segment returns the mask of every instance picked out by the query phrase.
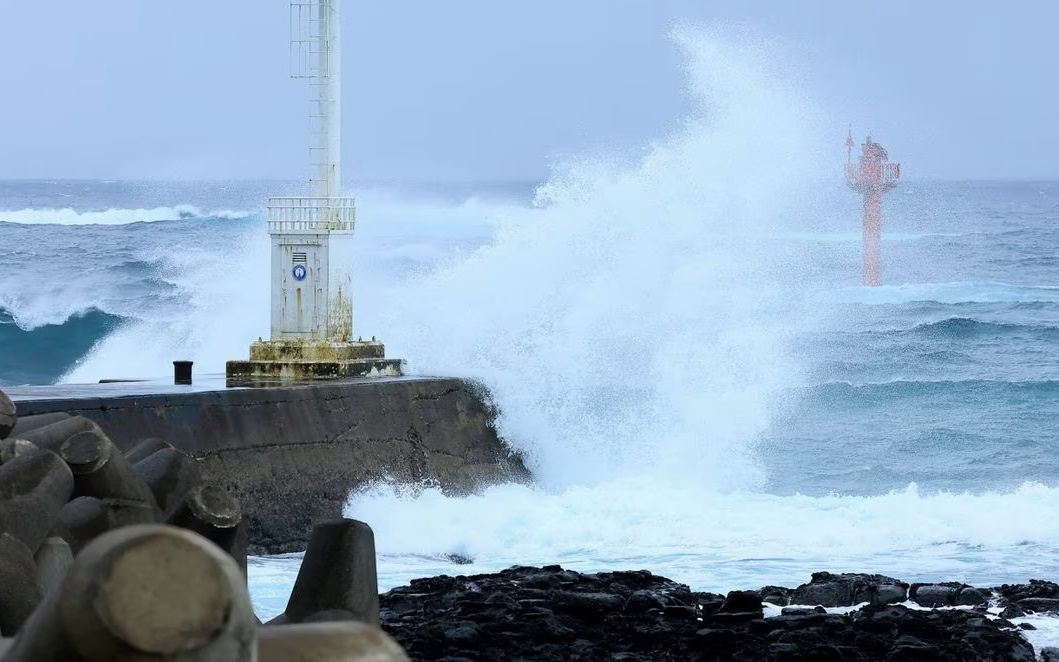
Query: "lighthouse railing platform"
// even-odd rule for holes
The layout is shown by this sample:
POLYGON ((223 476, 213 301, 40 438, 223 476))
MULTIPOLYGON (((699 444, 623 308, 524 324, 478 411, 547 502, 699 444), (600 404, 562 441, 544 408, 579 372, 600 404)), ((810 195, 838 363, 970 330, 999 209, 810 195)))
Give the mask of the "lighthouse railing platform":
POLYGON ((351 197, 273 197, 268 200, 268 230, 270 234, 302 234, 347 233, 353 232, 355 223, 355 199, 351 197))
POLYGON ((845 163, 845 174, 846 180, 850 187, 857 190, 870 187, 874 187, 886 190, 890 190, 896 187, 900 178, 900 163, 879 163, 845 163))

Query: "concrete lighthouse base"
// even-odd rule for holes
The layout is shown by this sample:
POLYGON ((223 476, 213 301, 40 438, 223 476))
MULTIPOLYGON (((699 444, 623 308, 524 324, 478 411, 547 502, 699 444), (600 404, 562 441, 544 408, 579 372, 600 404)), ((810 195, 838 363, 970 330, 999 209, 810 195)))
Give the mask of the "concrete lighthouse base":
POLYGON ((265 385, 279 382, 356 377, 389 377, 402 375, 403 360, 386 358, 383 343, 374 340, 349 342, 284 340, 271 341, 258 341, 251 344, 249 360, 229 360, 226 365, 226 377, 229 385, 265 385))

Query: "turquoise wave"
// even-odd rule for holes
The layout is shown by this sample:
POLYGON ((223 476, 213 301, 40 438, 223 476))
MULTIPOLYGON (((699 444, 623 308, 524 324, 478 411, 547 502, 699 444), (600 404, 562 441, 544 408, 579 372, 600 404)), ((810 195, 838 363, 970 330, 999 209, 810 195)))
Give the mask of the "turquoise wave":
POLYGON ((95 308, 91 308, 68 318, 62 324, 50 324, 28 329, 18 326, 10 312, 0 306, 0 385, 53 384, 98 342, 118 328, 125 321, 122 317, 110 314, 95 308))

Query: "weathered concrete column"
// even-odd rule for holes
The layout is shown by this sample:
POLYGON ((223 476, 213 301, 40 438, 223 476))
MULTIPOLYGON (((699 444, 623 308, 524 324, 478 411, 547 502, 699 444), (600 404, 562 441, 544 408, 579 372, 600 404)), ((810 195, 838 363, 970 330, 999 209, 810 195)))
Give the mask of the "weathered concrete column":
POLYGON ((185 662, 250 662, 255 659, 256 624, 242 575, 233 560, 202 537, 188 531, 163 525, 128 526, 105 534, 81 550, 58 592, 46 600, 24 625, 9 650, 3 662, 38 662, 73 659, 89 662, 118 662, 154 660, 179 660, 185 662))
POLYGON ((36 449, 16 456, 0 466, 0 531, 8 533, 22 541, 32 554, 47 537, 57 518, 60 511, 73 494, 74 480, 69 467, 53 452, 36 449))
POLYGON ((409 658, 399 644, 378 627, 352 621, 282 625, 259 629, 258 662, 407 662, 409 658))

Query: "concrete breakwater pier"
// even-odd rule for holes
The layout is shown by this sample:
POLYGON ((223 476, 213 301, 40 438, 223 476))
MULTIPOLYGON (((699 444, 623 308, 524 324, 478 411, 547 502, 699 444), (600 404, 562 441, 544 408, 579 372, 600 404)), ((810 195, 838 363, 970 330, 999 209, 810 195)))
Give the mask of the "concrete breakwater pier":
POLYGON ((458 379, 402 377, 340 380, 248 388, 227 388, 222 377, 196 378, 194 385, 138 381, 68 386, 7 388, 21 420, 13 435, 32 440, 80 431, 90 422, 100 427, 120 451, 128 451, 144 440, 158 438, 194 459, 203 479, 228 491, 243 504, 251 553, 279 553, 305 550, 313 522, 339 517, 351 491, 384 479, 406 484, 432 484, 451 494, 467 493, 479 486, 530 478, 522 462, 499 440, 492 424, 493 414, 476 384, 458 379))

